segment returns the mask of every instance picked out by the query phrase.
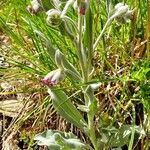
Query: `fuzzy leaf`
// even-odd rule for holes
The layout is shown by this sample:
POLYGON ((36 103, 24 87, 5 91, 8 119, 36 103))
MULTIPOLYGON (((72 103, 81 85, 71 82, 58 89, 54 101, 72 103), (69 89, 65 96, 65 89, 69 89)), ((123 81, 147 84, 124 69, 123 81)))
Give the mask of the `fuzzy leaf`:
POLYGON ((83 122, 85 123, 85 122, 82 116, 78 110, 76 108, 71 102, 67 96, 63 91, 51 89, 48 89, 48 93, 49 93, 52 99, 53 104, 55 108, 61 116, 65 118, 68 121, 81 129, 85 128, 84 127, 83 122))
POLYGON ((119 129, 113 128, 106 129, 105 134, 106 132, 105 137, 106 135, 108 140, 109 139, 107 144, 111 146, 112 147, 120 147, 124 145, 129 143, 131 134, 134 127, 135 129, 135 133, 136 133, 138 138, 139 138, 140 140, 141 136, 145 136, 145 132, 144 129, 140 128, 139 126, 125 125, 120 128, 119 129))
POLYGON ((65 69, 64 71, 66 75, 66 77, 67 75, 69 79, 70 77, 71 81, 75 82, 79 82, 83 80, 82 79, 80 75, 79 77, 78 74, 77 74, 72 71, 68 69, 65 69))
POLYGON ((44 132, 36 135, 34 139, 35 140, 37 140, 37 144, 39 145, 43 145, 48 146, 49 149, 52 150, 59 150, 63 148, 68 149, 74 149, 78 148, 85 147, 85 143, 84 145, 79 139, 78 140, 76 136, 71 133, 65 133, 58 131, 56 131, 48 130, 44 132))
MULTIPOLYGON (((84 36, 84 41, 85 45, 88 49, 88 58, 87 63, 90 63, 92 62, 91 61, 93 54, 93 15, 91 10, 91 6, 89 6, 89 7, 86 14, 86 30, 84 36)), ((87 71, 91 72, 92 68, 89 69, 91 70, 89 70, 87 71)), ((91 63, 90 65, 91 68, 91 63)))
POLYGON ((79 73, 73 65, 68 61, 64 55, 60 50, 56 50, 55 57, 55 61, 56 65, 60 68, 63 68, 67 76, 73 81, 81 81, 82 79, 79 73))
POLYGON ((86 16, 86 31, 84 36, 85 44, 89 49, 91 49, 93 45, 92 46, 93 42, 93 31, 92 33, 93 27, 93 15, 91 11, 91 9, 89 6, 86 16))

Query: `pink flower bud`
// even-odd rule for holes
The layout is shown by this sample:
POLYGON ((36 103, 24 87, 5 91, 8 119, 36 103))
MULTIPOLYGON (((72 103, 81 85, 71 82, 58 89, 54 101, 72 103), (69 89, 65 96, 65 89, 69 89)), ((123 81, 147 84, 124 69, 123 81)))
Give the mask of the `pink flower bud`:
POLYGON ((85 7, 80 7, 79 12, 81 15, 85 15, 86 9, 85 7))
POLYGON ((81 2, 79 7, 79 11, 80 15, 85 15, 87 8, 87 2, 85 1, 86 2, 81 2))
POLYGON ((42 83, 48 86, 52 86, 56 85, 61 81, 63 80, 65 75, 64 76, 64 72, 60 69, 55 69, 57 70, 54 70, 47 74, 44 78, 43 80, 42 78, 42 83))

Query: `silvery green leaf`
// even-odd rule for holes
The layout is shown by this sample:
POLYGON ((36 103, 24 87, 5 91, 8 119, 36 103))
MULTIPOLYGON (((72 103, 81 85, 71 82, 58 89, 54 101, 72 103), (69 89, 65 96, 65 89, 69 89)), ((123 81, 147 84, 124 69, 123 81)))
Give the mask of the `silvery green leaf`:
POLYGON ((120 147, 118 148, 114 148, 111 150, 122 150, 122 148, 120 147))
POLYGON ((105 136, 107 135, 102 133, 101 136, 101 140, 100 141, 104 143, 107 143, 109 139, 108 140, 108 136, 105 136))
POLYGON ((107 144, 111 146, 112 147, 120 147, 126 144, 129 144, 130 138, 133 128, 135 128, 135 133, 136 133, 138 138, 139 138, 140 140, 141 136, 145 136, 145 132, 143 128, 142 130, 142 128, 138 126, 128 125, 124 125, 118 129, 113 127, 114 128, 106 128, 104 132, 104 129, 103 132, 108 138, 109 139, 107 144))
POLYGON ((61 3, 61 1, 59 0, 53 0, 53 3, 56 9, 60 9, 61 3))
MULTIPOLYGON (((144 130, 144 129, 139 126, 135 126, 135 129, 136 133, 140 134, 141 135, 145 136, 146 134, 144 130)), ((131 129, 133 128, 132 126, 131 129)))
POLYGON ((85 122, 86 123, 83 118, 79 111, 77 109, 72 103, 66 94, 62 90, 48 89, 48 93, 50 94, 53 104, 53 105, 58 113, 68 121, 81 129, 83 129, 85 127, 82 122, 85 122))
POLYGON ((56 64, 59 68, 65 69, 64 70, 66 74, 67 76, 68 74, 68 77, 72 80, 77 81, 75 82, 81 81, 82 78, 81 77, 79 73, 73 65, 66 59, 64 55, 60 50, 56 50, 55 56, 55 60, 56 64))
POLYGON ((66 144, 70 146, 68 147, 74 148, 81 147, 85 147, 85 143, 84 145, 79 139, 73 138, 69 138, 71 139, 65 139, 66 144))
POLYGON ((78 82, 82 81, 82 80, 81 76, 80 76, 72 71, 68 69, 65 69, 64 72, 66 75, 67 76, 74 82, 78 82))
POLYGON ((34 140, 36 140, 38 145, 43 145, 48 146, 48 147, 53 149, 54 150, 60 150, 60 145, 59 145, 55 142, 55 138, 54 133, 56 133, 51 130, 48 130, 48 131, 38 134, 35 136, 34 140))
POLYGON ((49 146, 47 147, 51 150, 61 150, 63 148, 67 149, 65 150, 84 148, 85 146, 85 144, 80 141, 76 136, 71 133, 59 132, 61 131, 59 131, 48 130, 44 132, 36 135, 34 139, 35 140, 37 140, 37 144, 40 145, 49 146))
POLYGON ((55 55, 55 62, 57 66, 57 67, 62 68, 63 67, 62 64, 62 56, 60 52, 60 50, 56 50, 55 55))
POLYGON ((97 102, 96 98, 94 96, 93 100, 92 100, 90 105, 89 106, 89 116, 94 117, 94 116, 97 112, 98 111, 97 102))

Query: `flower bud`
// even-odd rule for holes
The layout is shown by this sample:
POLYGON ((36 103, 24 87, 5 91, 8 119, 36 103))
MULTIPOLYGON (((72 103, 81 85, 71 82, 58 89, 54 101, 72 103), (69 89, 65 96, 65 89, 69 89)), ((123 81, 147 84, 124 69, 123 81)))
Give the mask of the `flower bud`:
POLYGON ((123 6, 125 5, 123 3, 119 3, 115 5, 115 10, 117 10, 123 6))
POLYGON ((81 15, 85 15, 86 14, 87 6, 87 1, 86 0, 82 2, 81 2, 79 6, 79 14, 81 15))
POLYGON ((133 10, 129 10, 128 4, 127 6, 125 3, 125 5, 122 3, 118 3, 115 7, 113 11, 109 12, 112 13, 108 15, 110 15, 110 19, 114 19, 118 22, 121 23, 128 22, 128 20, 132 18, 133 10))
POLYGON ((63 71, 61 69, 58 69, 54 70, 47 74, 44 78, 45 79, 42 79, 43 84, 47 85, 48 86, 52 86, 56 85, 61 81, 63 80, 65 76, 63 71))
POLYGON ((118 3, 115 7, 115 11, 113 16, 114 18, 119 17, 127 13, 128 9, 129 11, 128 5, 123 5, 122 3, 118 3))
POLYGON ((47 19, 47 23, 52 26, 59 26, 60 25, 62 21, 60 15, 61 17, 61 11, 60 11, 56 9, 53 9, 49 10, 46 14, 48 15, 46 21, 47 19))
POLYGON ((30 13, 35 14, 39 11, 41 7, 40 0, 32 0, 31 3, 32 4, 28 6, 27 9, 30 13))
POLYGON ((31 3, 32 6, 35 11, 38 11, 41 6, 39 1, 37 0, 33 0, 31 3))

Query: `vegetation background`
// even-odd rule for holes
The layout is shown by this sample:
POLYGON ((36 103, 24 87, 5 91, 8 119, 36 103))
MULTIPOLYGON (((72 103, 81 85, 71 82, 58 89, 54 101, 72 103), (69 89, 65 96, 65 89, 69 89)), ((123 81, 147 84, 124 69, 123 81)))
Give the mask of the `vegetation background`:
MULTIPOLYGON (((46 21, 47 16, 45 12, 41 11, 37 13, 32 13, 27 10, 27 6, 31 5, 31 1, 27 0, 22 1, 16 0, 1 0, 0 3, 0 82, 0 122, 1 148, 13 150, 22 149, 30 150, 47 149, 45 146, 38 146, 34 138, 37 134, 50 129, 65 132, 70 132, 77 136, 82 142, 88 144, 90 150, 93 147, 91 142, 84 132, 67 121, 57 113, 57 109, 54 108, 51 98, 47 92, 47 87, 41 81, 47 73, 57 68, 51 53, 52 45, 63 52, 67 58, 75 67, 79 68, 78 63, 78 57, 74 46, 70 38, 65 34, 63 29, 49 26, 46 21)), ((134 12, 131 20, 127 23, 118 23, 115 21, 108 27, 92 57, 92 64, 95 69, 92 82, 101 83, 100 87, 94 93, 98 102, 98 111, 95 116, 94 125, 98 132, 102 150, 109 149, 150 150, 150 59, 150 0, 111 0, 113 6, 120 2, 127 4, 134 12)), ((106 22, 108 17, 107 6, 108 1, 100 0, 91 0, 92 4, 93 22, 94 20, 93 30, 94 38, 98 37, 106 22)), ((80 87, 91 83, 77 83, 66 79, 58 85, 57 89, 64 90, 77 107, 79 104, 83 104, 83 94, 80 90, 80 87)), ((66 14, 71 18, 76 21, 77 17, 75 10, 71 6, 66 14)), ((55 7, 50 3, 46 4, 46 0, 43 0, 45 11, 55 7)), ((80 113, 87 119, 83 111, 80 113)), ((67 1, 62 1, 64 7, 67 1)))

